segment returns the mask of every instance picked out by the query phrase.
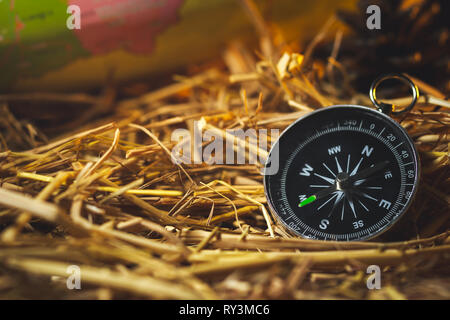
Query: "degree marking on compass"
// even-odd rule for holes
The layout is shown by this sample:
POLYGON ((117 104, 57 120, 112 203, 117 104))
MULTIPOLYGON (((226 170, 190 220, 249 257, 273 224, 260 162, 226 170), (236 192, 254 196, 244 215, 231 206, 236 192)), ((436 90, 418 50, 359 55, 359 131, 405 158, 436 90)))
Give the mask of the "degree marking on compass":
POLYGON ((405 142, 401 142, 401 143, 394 147, 394 149, 395 149, 404 143, 405 142))
POLYGON ((384 127, 380 133, 379 132, 378 137, 381 136, 381 135, 384 131, 386 128, 384 127))
POLYGON ((330 178, 320 175, 316 173, 314 173, 314 175, 319 177, 331 184, 334 184, 334 180, 330 178))
POLYGON ((341 173, 342 171, 342 169, 336 156, 335 158, 338 171, 338 173, 341 173))
POLYGON ((413 162, 410 162, 408 163, 402 165, 405 166, 415 163, 413 162))
POLYGON ((336 177, 336 174, 324 163, 322 163, 325 168, 335 177, 336 177))

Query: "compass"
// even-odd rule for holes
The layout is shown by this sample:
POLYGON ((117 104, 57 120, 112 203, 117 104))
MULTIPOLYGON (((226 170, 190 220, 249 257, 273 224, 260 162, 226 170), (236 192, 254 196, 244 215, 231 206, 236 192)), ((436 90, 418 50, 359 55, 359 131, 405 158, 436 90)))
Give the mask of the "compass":
POLYGON ((420 167, 417 152, 411 139, 403 128, 385 113, 392 112, 393 106, 378 102, 375 93, 377 85, 385 79, 394 77, 408 82, 413 90, 413 100, 410 106, 400 112, 405 112, 411 109, 418 97, 418 88, 404 75, 391 74, 376 80, 372 86, 370 97, 379 110, 357 105, 340 105, 328 107, 315 111, 297 120, 286 129, 272 147, 265 167, 273 166, 273 161, 278 161, 278 171, 264 176, 265 190, 270 210, 285 229, 294 234, 306 238, 325 240, 346 241, 364 240, 375 237, 391 227, 407 210, 412 201, 417 189, 420 167))

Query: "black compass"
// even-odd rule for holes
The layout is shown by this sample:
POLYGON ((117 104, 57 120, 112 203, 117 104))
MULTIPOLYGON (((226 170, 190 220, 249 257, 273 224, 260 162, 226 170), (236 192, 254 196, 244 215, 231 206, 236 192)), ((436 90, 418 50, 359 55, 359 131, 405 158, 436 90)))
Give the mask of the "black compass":
MULTIPOLYGON (((265 168, 273 167, 276 160, 278 169, 275 173, 265 174, 264 181, 266 194, 270 209, 285 228, 297 235, 307 238, 344 241, 361 240, 374 237, 387 229, 401 217, 411 203, 417 188, 420 168, 416 149, 411 139, 401 126, 384 113, 364 106, 348 105, 327 107, 311 113, 290 125, 281 135, 272 148, 265 168)), ((375 86, 371 89, 373 101, 379 106, 375 99, 375 86)), ((414 91, 414 103, 418 91, 414 91)), ((386 103, 380 106, 386 111, 386 103)))

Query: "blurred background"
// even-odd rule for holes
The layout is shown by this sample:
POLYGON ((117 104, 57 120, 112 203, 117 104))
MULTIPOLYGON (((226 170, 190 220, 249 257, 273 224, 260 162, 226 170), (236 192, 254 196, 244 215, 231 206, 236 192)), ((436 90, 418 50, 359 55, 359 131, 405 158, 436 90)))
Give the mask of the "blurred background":
POLYGON ((99 1, 77 0, 44 0, 40 1, 20 0, 0 1, 0 102, 6 102, 13 116, 31 121, 47 134, 60 131, 55 121, 61 124, 72 119, 74 111, 83 117, 82 123, 101 115, 110 114, 119 100, 138 96, 173 82, 175 75, 191 76, 212 67, 232 75, 253 71, 258 59, 264 58, 276 64, 284 53, 300 53, 302 60, 302 70, 305 74, 314 69, 308 76, 314 85, 323 80, 321 87, 328 86, 332 94, 348 99, 359 93, 366 94, 371 81, 382 72, 405 72, 439 89, 444 97, 449 90, 449 59, 448 35, 449 1, 429 0, 380 1, 348 0, 339 1, 283 0, 279 1, 267 0, 250 1, 242 0, 105 0, 99 1), (367 24, 373 13, 367 7, 375 4, 380 8, 379 29, 369 29, 367 24), (67 96, 60 93, 83 93, 77 96, 67 96))
MULTIPOLYGON (((0 2, 0 51, 2 75, 0 79, 0 92, 35 91, 75 91, 95 88, 112 79, 118 83, 124 83, 138 79, 147 79, 219 56, 229 41, 242 40, 255 43, 255 27, 242 5, 237 0, 107 0, 97 1, 81 0, 75 1, 45 0, 39 1, 19 0, 11 1, 0 2), (80 29, 69 30, 66 22, 72 14, 67 13, 69 5, 77 5, 80 9, 80 29)), ((355 8, 355 0, 333 1, 301 1, 289 0, 277 1, 266 0, 254 2, 264 17, 275 29, 278 43, 311 39, 326 21, 336 10, 355 8)))
MULTIPOLYGON (((448 259, 450 248, 449 189, 450 65, 449 61, 449 0, 340 0, 0 0, 0 192, 0 298, 89 299, 135 298, 206 299, 342 299, 448 299, 450 295, 448 259), (228 129, 283 129, 298 118, 314 110, 336 104, 372 105, 368 97, 370 83, 382 73, 403 72, 419 87, 421 95, 413 111, 395 117, 413 139, 421 158, 422 174, 418 194, 401 224, 376 242, 337 244, 291 237, 268 214, 260 167, 253 165, 211 165, 204 163, 176 167, 166 153, 175 145, 171 138, 175 129, 184 128, 193 133, 199 120, 222 134, 228 129), (59 277, 66 277, 66 264, 86 265, 89 274, 81 292, 69 291, 59 277), (366 290, 366 267, 374 262, 383 264, 383 290, 366 290), (299 255, 312 254, 303 260, 287 261, 276 258, 277 253, 299 255), (107 268, 110 273, 104 282, 97 275, 107 268), (233 255, 248 262, 234 265, 233 255), (148 283, 149 276, 162 284, 148 283)), ((401 83, 385 81, 376 96, 399 105, 410 103, 409 88, 401 83)))

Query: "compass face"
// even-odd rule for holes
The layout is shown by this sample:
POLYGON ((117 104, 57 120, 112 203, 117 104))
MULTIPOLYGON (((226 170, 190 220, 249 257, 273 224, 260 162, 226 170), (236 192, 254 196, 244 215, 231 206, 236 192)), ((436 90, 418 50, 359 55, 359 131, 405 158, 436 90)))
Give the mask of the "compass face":
POLYGON ((273 161, 279 161, 278 173, 264 176, 265 189, 270 209, 283 225, 292 233, 308 238, 327 240, 348 241, 372 238, 389 228, 406 210, 411 202, 417 188, 419 164, 416 150, 411 140, 402 127, 386 115, 366 107, 356 106, 333 106, 316 111, 296 121, 284 131, 273 147, 268 159, 267 166, 273 161), (275 157, 275 149, 279 153, 275 157))

